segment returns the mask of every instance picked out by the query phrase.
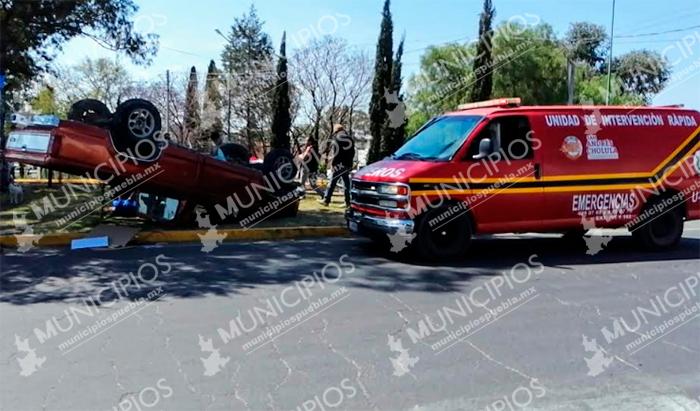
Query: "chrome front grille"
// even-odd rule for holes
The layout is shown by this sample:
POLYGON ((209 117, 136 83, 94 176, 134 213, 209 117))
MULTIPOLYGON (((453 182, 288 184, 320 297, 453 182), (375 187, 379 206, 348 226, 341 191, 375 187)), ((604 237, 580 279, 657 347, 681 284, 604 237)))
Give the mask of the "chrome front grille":
POLYGON ((410 193, 408 193, 408 185, 401 183, 382 183, 370 182, 359 180, 352 180, 351 189, 351 198, 352 204, 359 206, 372 207, 384 210, 395 211, 405 211, 410 203, 410 193), (378 191, 380 186, 397 186, 406 187, 407 195, 395 194, 385 194, 378 191), (388 207, 379 203, 383 200, 405 202, 406 207, 388 207))

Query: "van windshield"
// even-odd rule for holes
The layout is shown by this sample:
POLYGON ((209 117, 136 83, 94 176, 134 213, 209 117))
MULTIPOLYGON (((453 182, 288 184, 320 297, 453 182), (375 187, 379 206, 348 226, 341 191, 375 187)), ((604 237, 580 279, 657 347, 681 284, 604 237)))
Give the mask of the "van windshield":
POLYGON ((436 160, 448 160, 452 158, 457 150, 461 147, 466 138, 483 117, 481 116, 445 116, 434 119, 425 126, 412 138, 391 156, 395 159, 436 160))

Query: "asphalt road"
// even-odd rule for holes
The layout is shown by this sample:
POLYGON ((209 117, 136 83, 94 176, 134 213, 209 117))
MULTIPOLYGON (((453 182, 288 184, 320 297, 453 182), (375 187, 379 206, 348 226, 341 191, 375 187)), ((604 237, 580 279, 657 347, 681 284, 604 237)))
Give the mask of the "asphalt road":
POLYGON ((200 244, 144 247, 102 251, 33 250, 25 254, 5 250, 0 263, 0 408, 4 410, 333 410, 337 409, 486 410, 700 410, 700 224, 691 223, 679 248, 667 253, 640 253, 629 236, 617 233, 602 251, 590 256, 584 243, 571 245, 554 236, 502 236, 476 241, 470 259, 447 265, 426 265, 381 254, 366 240, 352 238, 225 244, 206 254, 200 244))

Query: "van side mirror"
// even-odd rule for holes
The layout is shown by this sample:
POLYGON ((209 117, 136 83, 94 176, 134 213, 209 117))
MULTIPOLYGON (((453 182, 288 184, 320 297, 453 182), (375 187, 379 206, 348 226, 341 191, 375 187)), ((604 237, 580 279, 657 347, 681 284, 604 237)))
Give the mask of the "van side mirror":
POLYGON ((488 156, 492 153, 492 144, 491 139, 487 138, 485 138, 480 141, 479 146, 479 154, 473 156, 472 158, 476 160, 480 160, 487 157, 488 156))

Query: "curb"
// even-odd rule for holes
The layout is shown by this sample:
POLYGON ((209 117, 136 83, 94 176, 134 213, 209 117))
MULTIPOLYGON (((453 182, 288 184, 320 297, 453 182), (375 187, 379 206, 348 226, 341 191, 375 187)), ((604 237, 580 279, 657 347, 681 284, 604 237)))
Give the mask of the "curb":
MULTIPOLYGON (((262 228, 245 230, 241 229, 225 229, 217 230, 218 234, 226 235, 224 242, 240 241, 263 240, 291 239, 309 237, 339 237, 348 236, 349 232, 345 226, 332 226, 324 227, 302 226, 296 227, 262 228)), ((70 245, 72 240, 85 237, 88 233, 62 233, 60 234, 32 235, 10 235, 0 236, 0 247, 7 247, 16 248, 18 244, 18 237, 24 244, 32 244, 36 247, 53 247, 70 245)), ((208 231, 204 230, 181 230, 179 231, 146 231, 138 233, 131 242, 134 244, 143 245, 163 243, 176 243, 199 242, 208 231)))

